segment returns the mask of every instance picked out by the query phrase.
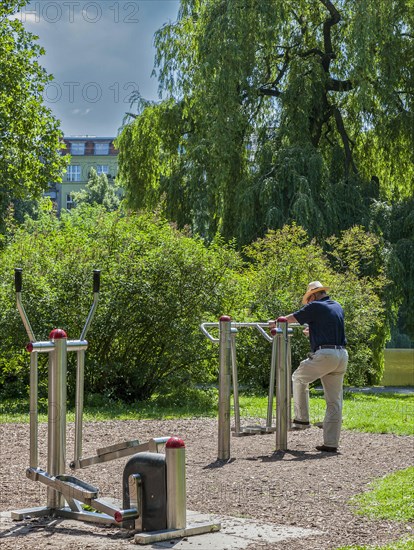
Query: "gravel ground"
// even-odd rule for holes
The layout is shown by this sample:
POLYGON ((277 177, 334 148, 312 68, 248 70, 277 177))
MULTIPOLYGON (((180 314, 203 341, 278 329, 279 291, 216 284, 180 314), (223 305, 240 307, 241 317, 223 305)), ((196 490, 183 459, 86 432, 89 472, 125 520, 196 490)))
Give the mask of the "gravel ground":
MULTIPOLYGON (((385 434, 367 434, 343 430, 339 454, 333 455, 316 451, 314 446, 321 443, 321 431, 315 427, 305 431, 289 433, 289 451, 274 453, 275 434, 231 439, 232 459, 227 463, 217 461, 217 421, 210 419, 164 421, 119 421, 86 423, 84 427, 84 456, 95 455, 95 449, 125 440, 138 439, 143 442, 152 437, 176 435, 184 439, 187 449, 187 508, 211 514, 252 518, 262 522, 280 525, 290 525, 322 531, 323 536, 313 536, 270 545, 258 543, 248 549, 264 548, 302 550, 330 550, 346 544, 382 544, 408 534, 414 536, 414 523, 409 524, 387 521, 373 521, 354 515, 349 500, 351 496, 366 490, 369 482, 376 478, 413 465, 414 437, 385 434)), ((130 549, 133 541, 132 534, 116 528, 50 518, 13 522, 3 518, 0 522, 0 546, 2 550, 39 549, 130 549)), ((25 470, 28 465, 29 426, 21 424, 0 425, 0 511, 45 505, 46 491, 43 485, 26 479, 25 470)), ((98 487, 102 497, 122 498, 121 482, 123 467, 127 459, 121 459, 75 472, 76 476, 98 487)), ((46 468, 45 448, 48 428, 42 423, 39 434, 40 466, 46 468)), ((68 424, 68 463, 73 453, 73 425, 68 424)))

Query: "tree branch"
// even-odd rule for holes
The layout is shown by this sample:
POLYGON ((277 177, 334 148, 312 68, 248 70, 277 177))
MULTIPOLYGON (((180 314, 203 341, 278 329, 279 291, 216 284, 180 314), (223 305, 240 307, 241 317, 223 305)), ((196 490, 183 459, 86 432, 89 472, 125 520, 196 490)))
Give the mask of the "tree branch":
POLYGON ((348 80, 339 80, 331 78, 328 78, 327 86, 327 90, 330 91, 336 91, 340 92, 345 91, 349 91, 353 89, 352 81, 348 80))
POLYGON ((353 160, 353 157, 351 149, 351 143, 345 128, 342 116, 338 107, 334 106, 333 105, 332 110, 338 131, 341 137, 344 148, 346 161, 345 164, 345 173, 347 177, 349 174, 349 168, 351 167, 354 173, 357 174, 358 172, 355 164, 353 160))
POLYGON ((264 96, 279 97, 283 94, 277 89, 270 88, 269 86, 273 86, 271 84, 267 84, 259 87, 259 93, 264 96))
POLYGON ((286 72, 289 66, 289 60, 290 62, 289 53, 290 50, 287 50, 285 54, 285 59, 283 65, 279 71, 279 73, 276 78, 272 83, 265 84, 259 87, 259 93, 266 96, 279 97, 281 96, 281 92, 279 91, 277 86, 282 79, 286 72))
POLYGON ((319 55, 322 59, 325 55, 325 53, 321 50, 317 48, 313 48, 311 49, 306 51, 298 54, 299 56, 300 57, 304 58, 309 57, 309 56, 314 54, 319 55))
POLYGON ((339 12, 330 0, 319 0, 326 8, 330 14, 330 18, 326 19, 323 25, 323 29, 324 45, 325 55, 322 60, 322 65, 325 71, 328 72, 331 60, 336 57, 333 51, 331 32, 331 28, 335 25, 341 20, 341 16, 339 12))
POLYGON ((329 134, 330 134, 332 130, 331 126, 328 120, 327 124, 327 128, 324 135, 325 138, 331 146, 332 147, 334 147, 334 144, 332 140, 330 139, 329 134))

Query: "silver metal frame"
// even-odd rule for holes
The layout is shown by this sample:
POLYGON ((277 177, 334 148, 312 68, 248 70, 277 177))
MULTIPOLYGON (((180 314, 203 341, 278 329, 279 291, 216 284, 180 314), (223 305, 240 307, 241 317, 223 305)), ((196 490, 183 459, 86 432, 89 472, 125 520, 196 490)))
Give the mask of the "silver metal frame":
POLYGON ((236 335, 239 329, 233 328, 231 330, 231 360, 232 370, 233 392, 233 402, 234 424, 234 433, 237 434, 241 433, 240 414, 238 383, 237 357, 236 354, 236 335))
MULTIPOLYGON (((66 454, 66 383, 67 361, 67 337, 53 339, 54 349, 49 355, 48 393, 48 475, 55 476, 65 472, 66 454)), ((62 494, 52 488, 52 484, 49 484, 47 492, 47 507, 51 509, 60 508, 64 506, 64 499, 62 494)))
POLYGON ((281 321, 277 320, 277 329, 281 329, 276 334, 279 352, 277 356, 276 385, 276 451, 281 450, 287 450, 288 417, 287 413, 290 403, 288 403, 288 387, 290 384, 288 377, 288 347, 289 343, 288 334, 288 325, 287 321, 281 321))
MULTIPOLYGON (((74 460, 69 464, 73 470, 146 451, 157 452, 168 442, 168 437, 153 438, 142 445, 138 440, 122 442, 98 449, 93 457, 82 458, 82 445, 84 390, 84 374, 85 352, 89 344, 85 339, 95 313, 99 297, 100 271, 94 270, 94 300, 79 340, 68 340, 64 331, 56 330, 51 332, 49 341, 37 342, 21 300, 22 268, 15 270, 15 282, 17 306, 30 341, 26 349, 31 353, 30 364, 30 467, 25 471, 28 478, 47 486, 47 506, 11 511, 12 519, 21 520, 28 516, 35 517, 52 515, 89 522, 121 526, 127 520, 133 520, 137 529, 141 524, 143 489, 140 474, 131 476, 135 507, 124 510, 99 498, 99 490, 72 475, 64 475, 66 462, 66 391, 67 352, 77 351, 75 435, 74 460), (47 472, 39 468, 38 429, 38 353, 49 353, 48 392, 48 435, 47 472), (98 511, 92 513, 85 510, 82 504, 87 505, 98 511)), ((167 456, 167 488, 168 530, 158 533, 147 533, 135 541, 144 544, 156 541, 216 531, 221 527, 219 523, 213 522, 186 526, 185 452, 176 449, 167 456)))
POLYGON ((167 529, 184 529, 187 523, 186 516, 186 487, 185 464, 185 446, 177 447, 169 447, 167 442, 166 449, 167 479, 167 529))
POLYGON ((276 450, 287 450, 287 434, 291 425, 291 357, 290 338, 293 333, 292 328, 301 326, 295 323, 278 322, 276 328, 272 329, 270 336, 265 329, 269 329, 269 323, 251 322, 233 322, 229 316, 222 316, 219 322, 210 322, 202 323, 200 328, 204 335, 213 343, 219 343, 219 401, 218 424, 218 460, 226 460, 230 458, 230 374, 233 384, 234 426, 233 436, 244 436, 276 432, 276 450), (272 349, 269 382, 267 416, 265 425, 241 426, 238 386, 238 376, 236 352, 236 336, 239 328, 255 328, 267 341, 272 343, 272 349), (275 385, 276 387, 276 425, 273 425, 273 417, 275 385), (219 338, 215 337, 209 332, 209 328, 219 328, 219 338))
POLYGON ((218 460, 226 460, 230 458, 230 399, 231 377, 230 364, 231 366, 231 318, 223 315, 220 319, 220 334, 219 338, 220 342, 219 347, 220 358, 219 369, 219 408, 218 437, 218 460))
POLYGON ((51 331, 50 341, 37 342, 21 299, 22 279, 22 269, 18 268, 15 272, 15 282, 17 306, 30 341, 26 349, 31 353, 30 366, 30 466, 26 472, 27 477, 32 480, 41 482, 47 486, 47 506, 11 511, 12 519, 22 519, 27 516, 44 516, 52 514, 87 521, 119 524, 127 518, 138 517, 137 509, 122 510, 98 499, 99 490, 72 476, 62 475, 66 468, 66 391, 67 353, 74 351, 78 353, 76 392, 75 450, 75 460, 70 464, 73 469, 152 449, 157 452, 160 444, 165 443, 168 438, 159 438, 140 445, 138 441, 126 442, 97 451, 97 456, 82 460, 80 457, 82 452, 82 425, 84 382, 84 355, 89 343, 84 339, 95 314, 99 293, 100 271, 94 270, 94 300, 79 340, 68 340, 64 331, 51 331), (48 433, 47 472, 39 468, 38 428, 38 353, 49 353, 48 390, 48 433), (89 505, 102 513, 91 514, 83 509, 81 503, 89 505), (69 504, 69 508, 65 507, 65 501, 69 504))

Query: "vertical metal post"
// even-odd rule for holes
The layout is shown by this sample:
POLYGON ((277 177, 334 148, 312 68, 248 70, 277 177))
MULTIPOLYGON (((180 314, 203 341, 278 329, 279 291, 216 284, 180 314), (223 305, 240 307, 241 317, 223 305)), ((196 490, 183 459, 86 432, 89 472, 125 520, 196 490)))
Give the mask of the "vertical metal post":
POLYGON ((240 433, 240 407, 239 403, 238 380, 237 360, 236 353, 236 335, 238 331, 236 328, 231 328, 231 356, 232 370, 233 392, 234 422, 235 420, 235 432, 236 434, 240 433))
MULTIPOLYGON (((83 425, 84 391, 84 376, 85 354, 85 350, 79 350, 77 354, 76 394, 75 401, 75 431, 74 454, 74 462, 78 461, 82 455, 83 425)), ((99 298, 100 286, 100 270, 93 270, 93 302, 83 329, 80 338, 81 341, 85 340, 88 331, 94 317, 99 298)))
MULTIPOLYGON (((65 473, 66 437, 66 381, 67 359, 67 334, 61 329, 53 329, 48 337, 54 342, 54 349, 49 355, 49 383, 48 406, 48 473, 53 476, 65 473)), ((47 496, 47 506, 52 509, 60 508, 64 506, 64 499, 62 495, 55 490, 48 487, 47 496)))
MULTIPOLYGON (((30 467, 38 468, 38 376, 37 353, 32 353, 30 360, 30 447, 30 467)), ((15 284, 17 308, 19 312, 28 336, 31 343, 36 342, 35 336, 21 299, 22 283, 22 268, 15 268, 15 274, 14 278, 15 284)))
POLYGON ((100 287, 100 270, 93 270, 93 303, 90 310, 79 340, 84 340, 89 329, 91 323, 94 317, 96 309, 98 303, 100 287))
POLYGON ((277 329, 273 328, 275 329, 271 329, 271 333, 273 337, 271 357, 270 376, 269 384, 268 401, 266 428, 272 428, 273 412, 273 402, 275 386, 276 370, 276 365, 278 350, 278 344, 279 340, 277 336, 277 329))
POLYGON ((84 375, 85 353, 84 349, 77 351, 77 363, 76 386, 75 409, 75 431, 74 454, 74 462, 78 461, 82 456, 83 423, 84 393, 84 375))
POLYGON ((186 526, 186 488, 185 465, 185 445, 183 441, 176 437, 171 437, 166 444, 166 458, 167 480, 167 529, 184 529, 186 526))
POLYGON ((36 352, 32 352, 30 356, 30 468, 38 468, 38 360, 38 355, 36 352))
POLYGON ((22 268, 15 268, 15 284, 17 307, 29 338, 32 343, 36 341, 31 325, 21 301, 22 279, 22 268))
POLYGON ((276 450, 287 450, 287 411, 288 407, 287 374, 288 352, 288 338, 287 334, 288 328, 287 318, 281 317, 277 319, 277 328, 281 328, 281 332, 277 336, 279 339, 279 348, 277 370, 276 379, 277 377, 276 386, 277 395, 276 398, 276 450))
POLYGON ((220 329, 219 342, 220 353, 219 376, 219 384, 218 439, 218 460, 228 460, 230 457, 230 402, 231 370, 230 366, 231 362, 231 317, 227 316, 221 316, 219 325, 220 329))
POLYGON ((293 330, 288 328, 287 349, 287 374, 286 372, 287 380, 287 426, 288 432, 291 427, 292 405, 291 407, 292 397, 292 372, 291 349, 291 339, 293 335, 293 330))

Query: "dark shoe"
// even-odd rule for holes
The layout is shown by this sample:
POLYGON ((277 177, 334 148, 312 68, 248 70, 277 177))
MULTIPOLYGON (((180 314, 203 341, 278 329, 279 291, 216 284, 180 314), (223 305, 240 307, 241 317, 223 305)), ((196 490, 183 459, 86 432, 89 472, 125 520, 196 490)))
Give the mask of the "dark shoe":
POLYGON ((334 453, 337 453, 337 449, 336 447, 332 447, 323 445, 319 446, 316 446, 316 448, 318 451, 334 453))
POLYGON ((291 430, 294 431, 306 430, 306 429, 310 428, 310 423, 308 422, 296 420, 293 420, 292 423, 291 430))
POLYGON ((317 422, 313 424, 315 426, 321 429, 323 429, 323 424, 325 423, 321 422, 317 422))

